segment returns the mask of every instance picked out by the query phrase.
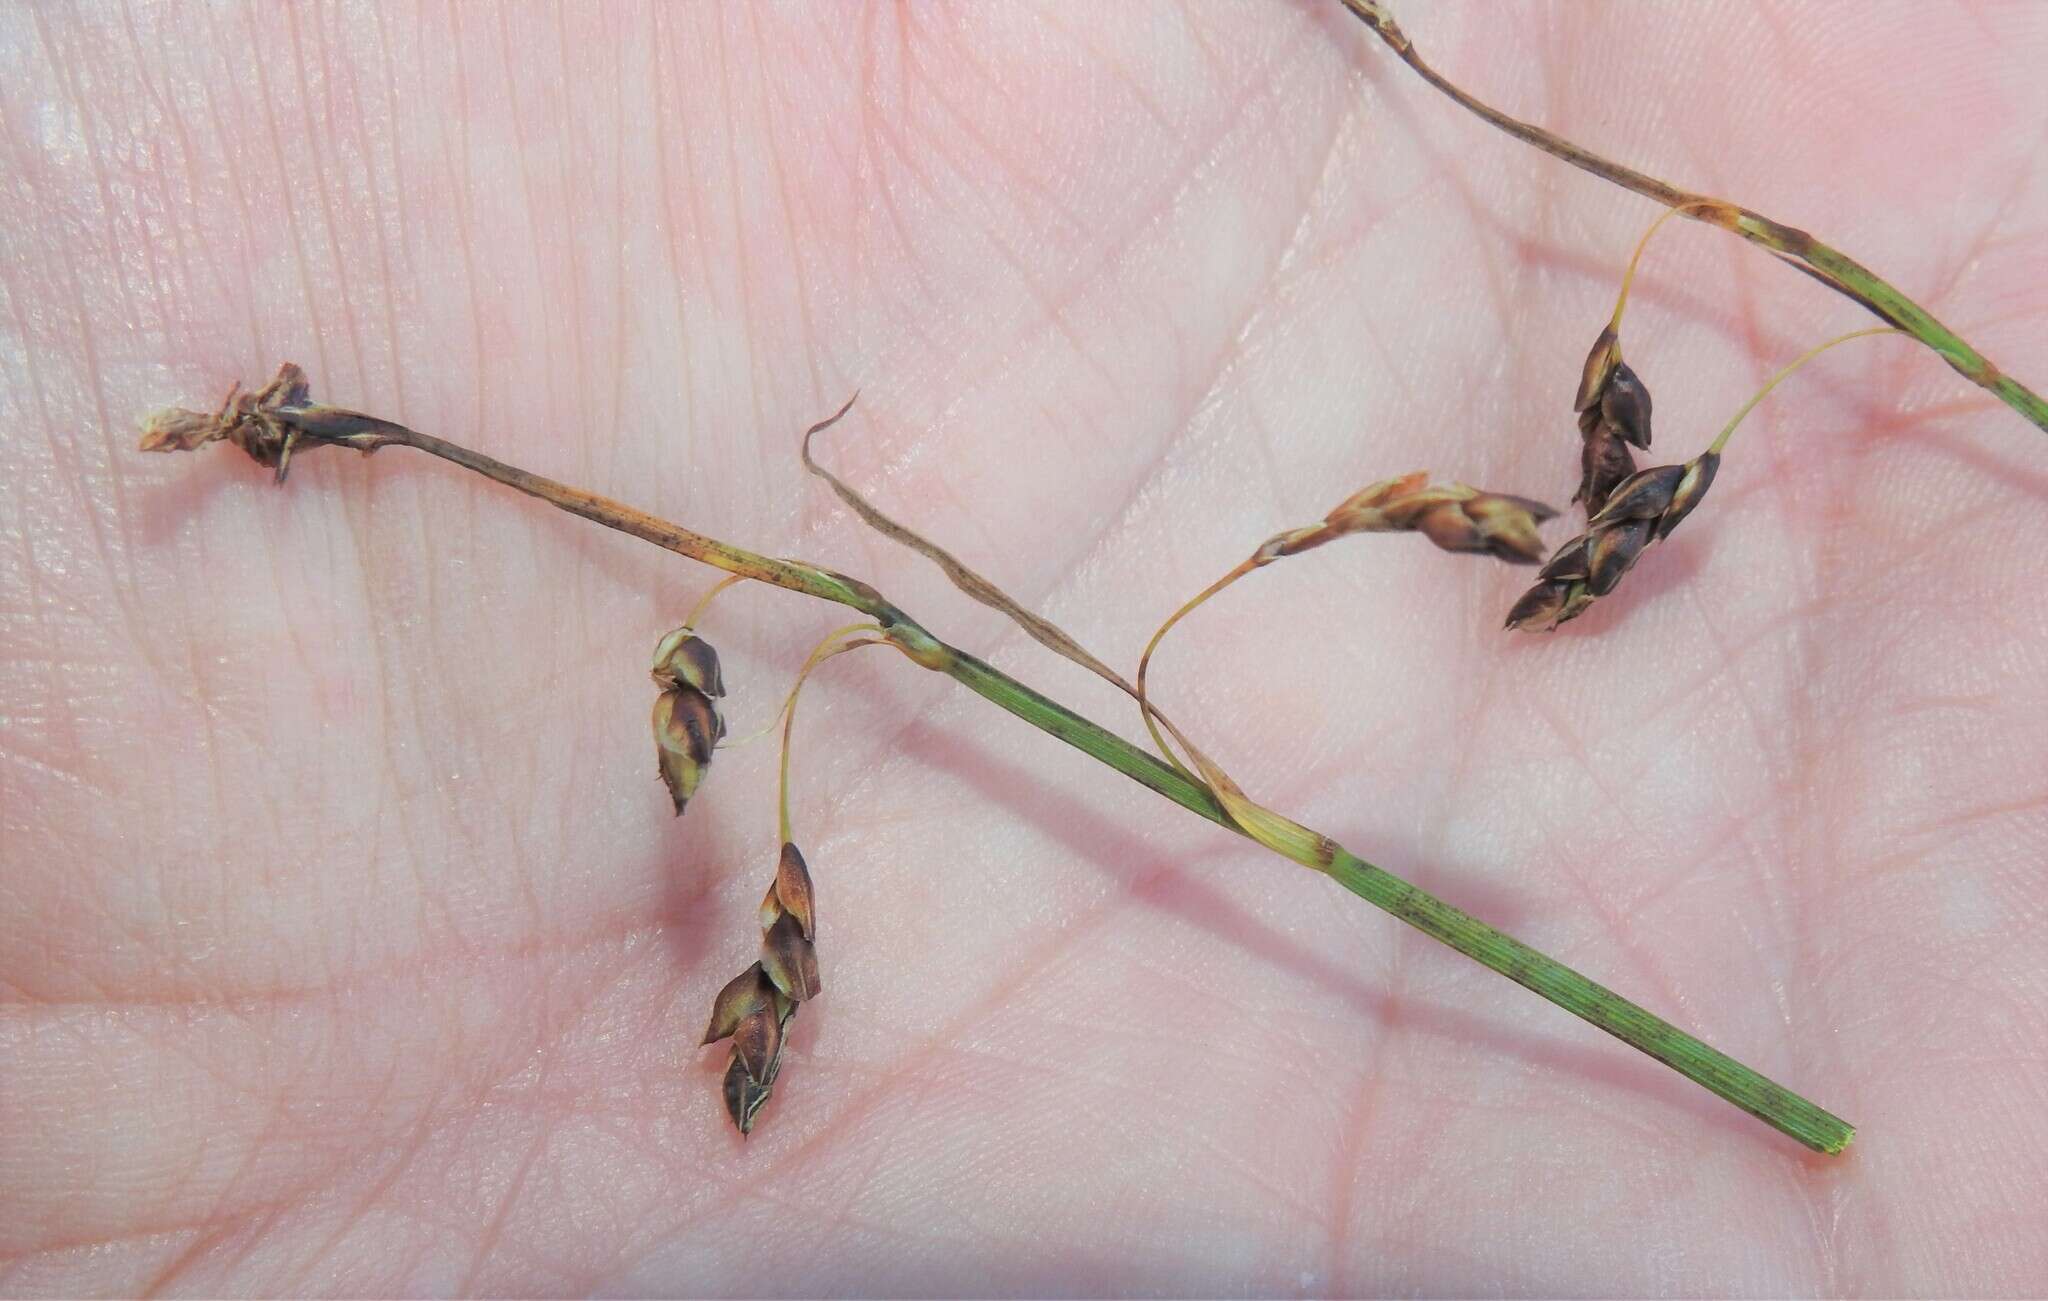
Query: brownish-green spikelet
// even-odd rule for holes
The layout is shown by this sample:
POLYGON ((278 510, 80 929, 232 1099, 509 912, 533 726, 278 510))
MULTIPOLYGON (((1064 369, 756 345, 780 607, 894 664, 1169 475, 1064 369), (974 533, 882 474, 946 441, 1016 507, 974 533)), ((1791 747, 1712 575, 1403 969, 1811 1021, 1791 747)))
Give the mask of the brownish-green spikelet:
POLYGON ((1261 546, 1249 563, 1254 567, 1359 532, 1418 531, 1446 551, 1485 553, 1513 563, 1538 564, 1546 552, 1535 526, 1557 514, 1553 508, 1529 499, 1475 489, 1462 484, 1431 485, 1425 470, 1397 478, 1380 481, 1346 499, 1319 523, 1276 535, 1261 546))
POLYGON ((657 750, 659 772, 672 797, 676 815, 681 815, 703 778, 720 739, 725 735, 725 725, 714 699, 724 695, 721 669, 715 650, 685 627, 666 634, 656 649, 651 672, 655 682, 663 688, 654 707, 652 723, 657 750))
POLYGON ((749 1134, 779 1075, 785 1032, 799 1005, 822 992, 815 949, 814 890, 804 858, 793 843, 783 844, 775 877, 762 903, 759 918, 763 933, 761 957, 717 994, 703 1044, 733 1039, 732 1053, 723 1080, 723 1095, 729 1114, 742 1135, 749 1134))

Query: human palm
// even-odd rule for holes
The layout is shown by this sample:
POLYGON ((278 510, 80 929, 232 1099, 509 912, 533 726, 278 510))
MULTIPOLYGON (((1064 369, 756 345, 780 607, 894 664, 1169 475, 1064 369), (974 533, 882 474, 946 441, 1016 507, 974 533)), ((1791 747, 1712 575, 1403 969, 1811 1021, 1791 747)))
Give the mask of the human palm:
MULTIPOLYGON (((1588 615, 1548 638, 1498 628, 1529 574, 1396 538, 1356 539, 1251 577, 1177 629, 1152 669, 1161 703, 1256 796, 1567 961, 1860 1124, 1846 1157, 1813 1157, 1668 1072, 1314 877, 1173 807, 883 650, 834 660, 814 678, 796 728, 792 817, 818 883, 825 994, 798 1018, 776 1097, 743 1143, 717 1097, 724 1052, 695 1046, 713 993, 754 954, 751 915, 774 866, 774 742, 725 750, 680 822, 653 773, 647 653, 716 576, 407 453, 307 452, 282 491, 241 457, 139 459, 133 417, 301 362, 322 399, 375 411, 769 553, 802 556, 870 580, 936 631, 1132 736, 1134 710, 856 522, 796 464, 795 434, 861 390, 819 453, 891 511, 1127 669, 1157 622, 1276 529, 1312 520, 1364 482, 1413 469, 1561 502, 1577 478, 1571 389, 1649 206, 1507 141, 1429 92, 1332 4, 1223 5, 31 10, 0 13, 7 182, 0 586, 0 1289, 10 1292, 2022 1292, 2048 1285, 2048 963, 2043 956, 2048 442, 1909 342, 1859 340, 1788 383, 1742 429, 1707 503, 1588 615)), ((1646 169, 1812 229, 1866 260, 2027 380, 2048 378, 2048 186, 2039 170, 2048 12, 2028 7, 1471 7, 1405 14, 1432 61, 1483 96, 1646 169)), ((1778 364, 1867 316, 1727 236, 1674 223, 1651 245, 1624 338, 1658 405, 1656 461, 1684 460, 1778 364)), ((844 613, 743 584, 700 624, 724 656, 733 739, 767 722, 809 645, 844 613)))

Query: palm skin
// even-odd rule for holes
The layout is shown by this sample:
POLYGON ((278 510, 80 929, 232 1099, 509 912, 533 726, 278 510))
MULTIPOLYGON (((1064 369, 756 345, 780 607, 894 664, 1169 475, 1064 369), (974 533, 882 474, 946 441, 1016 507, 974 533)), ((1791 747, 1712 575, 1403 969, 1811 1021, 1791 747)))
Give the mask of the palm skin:
MULTIPOLYGON (((779 9, 11 9, 0 15, 6 177, 0 600, 0 1289, 9 1293, 2026 1292, 2048 1287, 2048 963, 2036 931, 2048 905, 2046 440, 1911 343, 1859 340, 1792 381, 1744 427, 1705 506, 1598 608, 1547 639, 1498 631, 1527 574, 1399 538, 1362 538, 1256 575, 1184 624, 1153 666, 1160 700, 1255 795, 1593 975, 1861 1125, 1847 1157, 1813 1157, 1632 1052, 1316 879, 1184 813, 896 657, 869 650, 821 670, 798 723, 792 816, 820 889, 825 995, 800 1016, 777 1096, 744 1144, 720 1113, 721 1051, 695 1047, 712 993, 753 956, 752 911, 775 863, 773 742, 723 752, 685 819, 669 819, 646 734, 648 650, 715 576, 411 454, 309 453, 282 491, 239 456, 137 457, 132 418, 301 361, 322 398, 377 411, 771 554, 797 554, 870 579, 935 630, 1132 735, 1129 702, 1041 650, 852 520, 795 464, 794 433, 862 389, 821 453, 888 508, 1126 667, 1164 616, 1268 535, 1410 468, 1563 502, 1576 478, 1570 391, 1648 206, 1499 137, 1424 88, 1332 5, 1246 4, 779 9)), ((2026 380, 2048 378, 2048 187, 2039 168, 2048 13, 2034 7, 1471 7, 1404 14, 1432 61, 1481 95, 1615 157, 1812 229, 1884 273, 2026 380)), ((1867 317, 1733 239, 1676 223, 1652 247, 1623 338, 1658 402, 1657 462, 1689 457, 1774 367, 1867 317)), ((734 736, 765 721, 833 609, 742 585, 701 626, 724 655, 734 736)))

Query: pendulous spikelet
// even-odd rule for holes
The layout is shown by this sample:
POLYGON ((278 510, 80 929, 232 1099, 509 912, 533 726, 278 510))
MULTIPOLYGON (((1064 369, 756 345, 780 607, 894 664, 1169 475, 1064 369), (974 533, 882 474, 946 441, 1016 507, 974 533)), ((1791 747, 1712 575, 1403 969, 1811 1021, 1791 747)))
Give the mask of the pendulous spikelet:
POLYGON ((1612 324, 1601 332, 1587 357, 1575 402, 1582 442, 1581 481, 1572 501, 1583 502, 1590 517, 1600 511, 1614 488, 1636 471, 1630 445, 1646 450, 1650 447, 1652 403, 1647 387, 1621 358, 1619 338, 1612 324))
POLYGON ((1562 545, 1540 571, 1538 580, 1513 607, 1506 620, 1506 628, 1547 632, 1582 613, 1594 600, 1611 592, 1649 544, 1663 539, 1697 506, 1714 479, 1720 460, 1719 452, 1709 451, 1684 464, 1653 467, 1633 475, 1615 487, 1600 510, 1590 517, 1587 532, 1562 545))
POLYGON ((734 1041, 722 1088, 728 1113, 743 1136, 749 1134, 779 1075, 785 1030, 800 1004, 822 992, 815 949, 814 890, 804 857, 793 843, 783 843, 776 873, 760 908, 763 944, 760 958, 718 992, 702 1044, 707 1045, 729 1038, 734 1041))
POLYGON ((654 706, 652 724, 657 747, 659 772, 671 795, 676 815, 681 815, 704 776, 719 740, 725 735, 725 724, 714 700, 725 693, 716 650, 686 627, 668 633, 657 646, 651 671, 655 683, 663 689, 654 706))

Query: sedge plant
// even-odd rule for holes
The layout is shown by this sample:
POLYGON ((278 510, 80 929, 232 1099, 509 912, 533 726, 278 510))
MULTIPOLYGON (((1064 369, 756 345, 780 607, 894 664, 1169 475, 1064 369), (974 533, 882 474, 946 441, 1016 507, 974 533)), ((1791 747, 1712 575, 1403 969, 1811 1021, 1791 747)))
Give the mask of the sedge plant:
POLYGON ((726 734, 727 685, 714 649, 695 629, 713 599, 745 579, 850 608, 860 619, 827 635, 809 655, 781 707, 779 857, 758 914, 758 957, 712 997, 704 1044, 731 1042, 722 1086, 729 1115, 742 1135, 756 1126, 782 1067, 788 1027, 800 1006, 820 996, 816 885, 788 821, 788 792, 797 701, 817 667, 846 651, 883 644, 1193 813, 1326 876, 1360 898, 1612 1035, 1818 1153, 1841 1153, 1855 1134, 1851 1124, 1617 993, 1251 798, 1154 702, 1147 683, 1153 657, 1165 634, 1199 606, 1254 570, 1354 533, 1419 532, 1441 548, 1541 566, 1536 585, 1509 616, 1510 627, 1554 629, 1612 590, 1636 559, 1698 505, 1743 414, 1791 372, 1844 340, 1878 333, 1910 336, 2045 430, 2048 405, 1870 270, 1809 235, 1735 204, 1682 191, 1496 111, 1436 73, 1378 0, 1341 1, 1427 82, 1496 127, 1565 161, 1658 202, 1666 212, 1714 224, 1755 243, 1877 314, 1886 324, 1824 343, 1785 368, 1691 461, 1636 471, 1632 450, 1651 446, 1649 390, 1621 356, 1620 325, 1648 233, 1630 258, 1614 313, 1590 352, 1575 398, 1585 531, 1547 557, 1538 527, 1557 512, 1529 499, 1411 474, 1381 481, 1349 497, 1319 522, 1279 534, 1165 620, 1130 679, 945 551, 881 512, 813 458, 811 442, 852 404, 805 431, 801 458, 865 523, 936 562, 960 590, 1001 611, 1040 643, 1126 692, 1160 753, 1155 754, 940 638, 866 582, 811 563, 768 556, 375 415, 313 400, 306 375, 288 362, 263 389, 233 392, 214 412, 162 411, 145 425, 143 449, 173 452, 228 441, 284 479, 296 456, 315 448, 409 448, 441 458, 564 510, 723 572, 725 576, 655 651, 657 771, 679 816, 700 793, 726 734))

